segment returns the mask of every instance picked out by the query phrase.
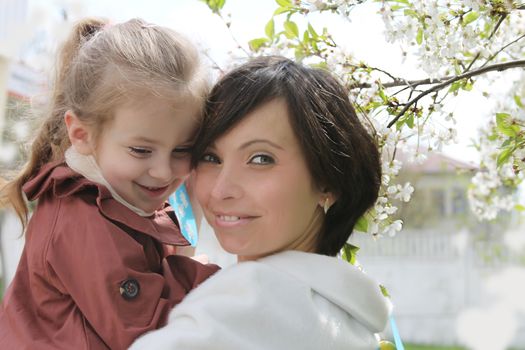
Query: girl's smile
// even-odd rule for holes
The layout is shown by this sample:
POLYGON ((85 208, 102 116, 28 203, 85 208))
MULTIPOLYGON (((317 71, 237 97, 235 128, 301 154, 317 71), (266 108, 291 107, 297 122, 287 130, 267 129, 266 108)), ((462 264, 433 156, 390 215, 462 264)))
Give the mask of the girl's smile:
POLYGON ((108 123, 100 137, 92 147, 95 151, 95 157, 105 179, 124 200, 147 213, 154 213, 187 177, 190 170, 189 144, 193 134, 200 109, 199 103, 187 95, 182 95, 174 101, 146 95, 129 102, 116 108, 114 118, 108 123))

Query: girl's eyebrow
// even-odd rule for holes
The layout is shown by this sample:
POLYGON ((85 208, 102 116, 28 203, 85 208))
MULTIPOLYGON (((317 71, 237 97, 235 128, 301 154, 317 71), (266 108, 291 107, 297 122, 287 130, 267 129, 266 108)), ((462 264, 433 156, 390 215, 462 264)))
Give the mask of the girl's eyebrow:
POLYGON ((269 140, 265 139, 255 139, 244 143, 238 148, 240 149, 244 149, 254 144, 261 143, 267 144, 275 148, 282 150, 285 150, 281 146, 269 140))
MULTIPOLYGON (((137 142, 142 142, 156 145, 160 145, 161 143, 158 139, 146 137, 144 136, 134 136, 133 138, 132 136, 132 141, 137 142)), ((188 140, 182 143, 185 146, 179 146, 175 148, 192 148, 193 144, 193 140, 188 140)))
POLYGON ((144 142, 153 144, 157 144, 159 143, 158 140, 150 138, 143 136, 135 136, 131 138, 133 139, 131 140, 135 141, 144 142))

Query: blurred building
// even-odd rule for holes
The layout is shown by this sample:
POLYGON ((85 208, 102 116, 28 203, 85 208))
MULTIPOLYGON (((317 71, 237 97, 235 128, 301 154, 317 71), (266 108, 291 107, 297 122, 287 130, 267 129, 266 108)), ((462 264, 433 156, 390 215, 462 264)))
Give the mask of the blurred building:
MULTIPOLYGON (((27 0, 3 0, 0 4, 0 107, 0 135, 1 135, 4 128, 5 113, 5 109, 7 98, 7 85, 10 62, 17 57, 18 51, 18 46, 17 39, 21 31, 21 27, 25 24, 27 16, 27 0)), ((0 147, 2 140, 0 136, 0 147)))
MULTIPOLYGON (((6 130, 13 113, 9 113, 11 105, 27 100, 30 92, 26 89, 33 85, 35 76, 28 78, 29 74, 17 61, 20 40, 20 36, 27 21, 28 0, 1 0, 0 5, 0 169, 6 169, 6 162, 10 156, 16 157, 16 148, 6 137, 6 130)), ((21 229, 13 219, 13 213, 6 211, 0 211, 0 296, 8 278, 11 276, 18 261, 23 241, 18 238, 21 234, 21 229)))
MULTIPOLYGON (((400 175, 400 181, 409 181, 415 188, 412 200, 400 208, 399 217, 404 221, 404 229, 394 237, 384 237, 375 239, 364 234, 354 233, 352 243, 360 247, 358 258, 365 271, 386 287, 391 294, 394 305, 394 314, 403 340, 408 343, 446 345, 460 345, 464 342, 459 320, 471 310, 489 307, 496 299, 486 289, 487 280, 514 266, 523 266, 525 254, 511 251, 504 241, 506 232, 516 225, 512 214, 504 214, 493 222, 479 222, 470 211, 467 196, 467 190, 475 168, 471 165, 434 152, 421 165, 408 165, 400 175)), ((516 331, 509 341, 518 348, 525 348, 525 315, 516 313, 515 322, 516 331)), ((498 337, 498 327, 507 327, 502 324, 498 324, 483 334, 481 326, 476 329, 478 336, 498 337)))

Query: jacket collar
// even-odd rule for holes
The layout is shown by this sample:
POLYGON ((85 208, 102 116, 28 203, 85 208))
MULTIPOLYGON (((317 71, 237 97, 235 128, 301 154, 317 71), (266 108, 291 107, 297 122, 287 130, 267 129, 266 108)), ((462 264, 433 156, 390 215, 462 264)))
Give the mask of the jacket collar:
POLYGON ((163 208, 158 210, 152 215, 148 217, 142 217, 137 214, 114 199, 108 189, 104 186, 91 181, 71 169, 61 160, 44 165, 36 176, 23 185, 23 190, 30 201, 38 199, 45 193, 50 191, 52 195, 58 198, 63 198, 81 192, 85 191, 96 195, 96 203, 101 213, 108 218, 132 229, 146 234, 154 238, 163 243, 171 245, 189 245, 189 242, 181 234, 178 226, 178 222, 172 208, 166 203, 163 208))

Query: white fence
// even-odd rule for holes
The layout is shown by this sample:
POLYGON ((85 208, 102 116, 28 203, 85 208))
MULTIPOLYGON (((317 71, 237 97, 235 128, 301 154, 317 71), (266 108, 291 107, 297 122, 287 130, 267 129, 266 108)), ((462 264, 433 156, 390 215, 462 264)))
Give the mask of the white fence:
MULTIPOLYGON (((363 235, 357 235, 351 240, 360 248, 358 259, 365 271, 388 289, 395 307, 394 312, 404 342, 424 344, 467 345, 473 331, 463 330, 465 318, 479 311, 479 315, 487 315, 487 320, 478 317, 475 329, 477 337, 486 341, 505 342, 507 348, 525 349, 525 303, 521 293, 519 298, 506 292, 514 289, 525 290, 525 279, 515 278, 498 281, 497 278, 511 269, 521 272, 517 276, 525 276, 525 268, 520 263, 522 256, 512 252, 504 245, 496 242, 478 241, 468 232, 455 233, 415 232, 404 231, 394 238, 383 238, 375 240, 363 235), (501 305, 505 306, 506 320, 499 320, 500 315, 489 317, 489 311, 494 310, 501 305), (483 326, 488 329, 485 333, 483 326)), ((495 346, 484 348, 499 349, 495 346)))

